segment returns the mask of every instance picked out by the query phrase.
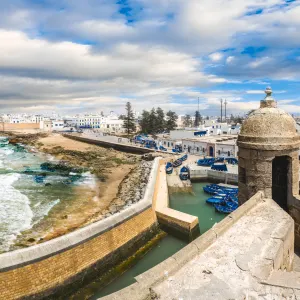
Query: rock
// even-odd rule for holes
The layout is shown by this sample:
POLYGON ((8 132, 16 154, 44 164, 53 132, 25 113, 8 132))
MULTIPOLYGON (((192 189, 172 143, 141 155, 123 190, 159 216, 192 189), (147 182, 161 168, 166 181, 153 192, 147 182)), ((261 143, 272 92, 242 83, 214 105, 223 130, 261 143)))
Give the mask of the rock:
POLYGON ((32 243, 36 241, 34 238, 29 238, 27 241, 27 242, 32 243))

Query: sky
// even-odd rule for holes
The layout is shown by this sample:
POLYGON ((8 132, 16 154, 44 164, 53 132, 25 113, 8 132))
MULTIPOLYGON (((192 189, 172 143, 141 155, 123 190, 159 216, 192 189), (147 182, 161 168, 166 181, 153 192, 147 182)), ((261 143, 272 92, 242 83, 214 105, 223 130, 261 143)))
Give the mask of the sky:
POLYGON ((227 113, 237 115, 258 107, 267 86, 271 86, 279 107, 297 116, 300 112, 300 0, 111 0, 0 0, 0 113, 45 113, 54 112, 66 114, 106 112, 113 111, 123 114, 126 101, 130 101, 137 112, 159 106, 165 110, 172 110, 179 114, 194 114, 199 102, 201 115, 219 115, 221 98, 228 100, 227 113))

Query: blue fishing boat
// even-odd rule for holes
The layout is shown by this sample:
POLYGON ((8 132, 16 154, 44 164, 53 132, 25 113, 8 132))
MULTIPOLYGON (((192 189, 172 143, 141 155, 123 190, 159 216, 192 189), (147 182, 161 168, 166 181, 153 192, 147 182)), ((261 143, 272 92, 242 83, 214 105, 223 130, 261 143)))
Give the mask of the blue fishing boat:
POLYGON ((227 172, 228 170, 226 164, 218 164, 216 163, 212 165, 211 168, 212 170, 221 171, 227 172))
POLYGON ((229 200, 238 204, 238 198, 237 197, 233 195, 229 195, 229 200))
POLYGON ((238 164, 238 160, 235 158, 228 158, 226 159, 229 164, 237 165, 238 164))
POLYGON ((223 191, 220 189, 216 189, 208 186, 204 186, 206 187, 203 187, 204 192, 205 192, 212 195, 217 194, 223 191))
POLYGON ((182 163, 182 161, 178 159, 173 162, 173 166, 174 168, 179 167, 182 163))
POLYGON ((217 197, 219 198, 215 197, 210 197, 212 198, 208 198, 206 201, 207 203, 212 204, 223 204, 225 200, 224 201, 223 197, 217 197))
POLYGON ((225 161, 225 158, 223 157, 218 157, 216 158, 215 159, 215 163, 219 163, 218 162, 220 163, 225 161))
POLYGON ((188 180, 190 176, 189 174, 189 170, 188 167, 184 166, 183 166, 180 171, 180 175, 179 176, 181 180, 188 180))
POLYGON ((178 158, 182 161, 188 160, 187 159, 188 155, 186 154, 184 155, 180 158, 178 158))
POLYGON ((222 213, 226 213, 228 214, 232 212, 238 208, 238 204, 233 202, 228 201, 227 200, 225 205, 223 205, 215 204, 214 206, 217 211, 222 213))
POLYGON ((230 201, 226 201, 226 206, 234 210, 236 210, 238 207, 238 203, 230 201))
POLYGON ((163 147, 164 146, 159 146, 159 150, 162 151, 167 151, 167 148, 163 147))
POLYGON ((205 167, 212 166, 214 164, 215 160, 214 158, 206 158, 204 159, 200 159, 197 161, 197 165, 200 166, 207 166, 205 167))
POLYGON ((171 174, 173 171, 173 167, 172 163, 169 162, 167 163, 165 169, 166 167, 166 172, 167 174, 171 174))

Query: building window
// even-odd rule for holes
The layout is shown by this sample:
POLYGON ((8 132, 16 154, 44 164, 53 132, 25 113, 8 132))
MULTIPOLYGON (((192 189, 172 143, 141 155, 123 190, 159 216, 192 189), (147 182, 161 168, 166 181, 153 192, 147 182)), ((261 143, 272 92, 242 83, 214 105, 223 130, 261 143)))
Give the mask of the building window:
POLYGON ((229 150, 228 152, 228 156, 232 155, 231 154, 229 150))
POLYGON ((218 155, 222 154, 221 153, 220 149, 219 151, 218 149, 218 155))
POLYGON ((199 152, 199 147, 198 148, 197 146, 196 151, 199 152))

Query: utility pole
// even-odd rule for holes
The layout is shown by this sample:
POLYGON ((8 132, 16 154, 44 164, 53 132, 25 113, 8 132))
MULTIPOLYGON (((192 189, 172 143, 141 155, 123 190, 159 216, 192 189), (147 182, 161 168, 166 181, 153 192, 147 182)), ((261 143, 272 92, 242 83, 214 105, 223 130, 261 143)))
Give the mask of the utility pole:
POLYGON ((225 100, 224 104, 225 108, 225 122, 227 122, 227 103, 228 103, 226 99, 225 100))
POLYGON ((223 99, 220 100, 221 104, 221 120, 220 120, 222 124, 223 110, 223 99))

